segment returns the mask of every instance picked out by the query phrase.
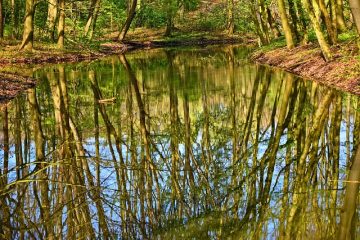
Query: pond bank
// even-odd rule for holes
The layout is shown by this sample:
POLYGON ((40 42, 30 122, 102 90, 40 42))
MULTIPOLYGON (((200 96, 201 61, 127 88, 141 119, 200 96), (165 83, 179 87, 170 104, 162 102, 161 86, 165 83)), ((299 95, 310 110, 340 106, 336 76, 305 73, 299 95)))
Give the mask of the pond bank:
MULTIPOLYGON (((214 36, 212 37, 199 37, 187 39, 168 39, 164 40, 160 39, 148 41, 125 41, 121 43, 115 41, 102 44, 98 49, 88 50, 80 50, 64 51, 64 52, 54 49, 42 49, 36 50, 30 53, 22 52, 17 51, 15 46, 10 47, 9 50, 0 52, 0 66, 5 67, 9 67, 20 68, 26 65, 47 64, 68 63, 95 60, 109 55, 120 54, 137 49, 158 48, 165 47, 188 46, 201 46, 227 44, 248 44, 253 42, 249 39, 244 40, 243 38, 235 37, 214 36)), ((18 94, 23 91, 36 85, 36 79, 23 76, 19 74, 4 72, 0 72, 0 106, 12 99, 18 94)))
POLYGON ((279 68, 300 76, 304 78, 316 81, 331 87, 358 95, 360 95, 360 56, 357 55, 359 51, 355 44, 342 44, 332 47, 332 51, 334 55, 334 59, 332 61, 326 62, 321 55, 321 51, 318 45, 314 44, 307 44, 309 45, 300 46, 290 50, 285 47, 267 51, 257 51, 251 57, 254 62, 279 68))
MULTIPOLYGON (((284 47, 277 48, 273 50, 261 50, 257 51, 252 55, 251 59, 255 62, 268 65, 279 68, 311 80, 314 80, 335 88, 355 94, 360 95, 360 60, 358 55, 354 54, 358 52, 356 46, 347 44, 340 45, 333 47, 334 56, 334 60, 330 62, 325 62, 321 56, 321 52, 319 48, 316 44, 310 44, 289 50, 284 47)), ((185 46, 200 46, 228 44, 237 44, 254 45, 254 41, 250 39, 216 37, 198 37, 190 39, 176 39, 141 41, 110 42, 101 44, 100 48, 92 51, 85 50, 63 52, 59 51, 43 50, 39 50, 32 53, 19 53, 12 55, 0 55, 0 66, 12 66, 16 68, 30 64, 64 63, 85 61, 89 61, 110 55, 117 54, 121 54, 131 50, 140 49, 168 47, 185 46)), ((36 79, 11 73, 0 73, 0 105, 12 99, 19 93, 36 85, 36 79)))

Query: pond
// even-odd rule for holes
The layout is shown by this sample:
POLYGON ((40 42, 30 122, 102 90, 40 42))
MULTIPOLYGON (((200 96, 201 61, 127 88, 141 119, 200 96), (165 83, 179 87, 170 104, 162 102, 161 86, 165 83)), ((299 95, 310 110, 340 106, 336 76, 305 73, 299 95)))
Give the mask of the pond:
POLYGON ((358 205, 360 166, 360 152, 356 151, 360 127, 359 98, 300 78, 283 71, 250 63, 248 57, 249 49, 235 46, 213 47, 208 48, 166 49, 139 51, 85 63, 52 65, 33 70, 32 75, 40 80, 38 86, 17 97, 1 110, 0 155, 0 234, 7 239, 262 239, 334 239, 338 237, 358 238, 360 234, 358 205))

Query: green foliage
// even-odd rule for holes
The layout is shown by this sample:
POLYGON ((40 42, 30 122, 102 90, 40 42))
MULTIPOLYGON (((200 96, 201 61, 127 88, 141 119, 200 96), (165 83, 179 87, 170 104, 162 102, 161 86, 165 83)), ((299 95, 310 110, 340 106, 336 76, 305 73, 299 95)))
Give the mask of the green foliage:
POLYGON ((155 4, 147 4, 143 5, 138 13, 136 20, 136 26, 148 27, 151 28, 157 28, 166 25, 166 12, 164 11, 163 10, 161 5, 157 3, 153 3, 155 4))
POLYGON ((339 35, 338 37, 339 41, 343 42, 356 39, 358 37, 356 32, 354 31, 346 31, 348 32, 344 32, 340 34, 339 35))
POLYGON ((286 41, 284 36, 282 36, 272 41, 267 45, 261 47, 260 50, 261 51, 266 51, 264 52, 268 51, 278 48, 285 47, 286 45, 286 41))
POLYGON ((182 0, 180 4, 183 4, 185 9, 185 10, 189 11, 193 11, 197 9, 196 8, 199 6, 200 0, 182 0))
POLYGON ((213 8, 208 12, 201 12, 198 21, 196 22, 194 27, 199 30, 206 31, 222 30, 225 29, 226 25, 227 18, 226 13, 226 6, 223 4, 219 4, 213 8))

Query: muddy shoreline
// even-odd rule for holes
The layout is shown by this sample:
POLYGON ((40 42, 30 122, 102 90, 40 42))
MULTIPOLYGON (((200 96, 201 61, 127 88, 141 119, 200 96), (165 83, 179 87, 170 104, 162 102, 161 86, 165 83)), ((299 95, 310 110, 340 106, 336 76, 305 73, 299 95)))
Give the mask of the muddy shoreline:
POLYGON ((319 47, 315 44, 303 45, 290 50, 284 47, 265 52, 255 52, 251 58, 254 62, 281 69, 299 76, 305 79, 316 81, 330 87, 357 95, 360 95, 360 61, 359 56, 353 53, 357 52, 356 46, 342 45, 335 46, 331 49, 334 54, 334 58, 332 61, 326 62, 322 56, 319 47))

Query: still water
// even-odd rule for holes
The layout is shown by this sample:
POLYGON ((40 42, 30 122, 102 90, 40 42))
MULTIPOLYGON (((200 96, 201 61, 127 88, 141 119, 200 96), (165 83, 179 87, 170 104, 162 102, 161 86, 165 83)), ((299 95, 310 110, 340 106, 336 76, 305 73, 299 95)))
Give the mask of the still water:
POLYGON ((356 151, 360 127, 359 98, 304 80, 282 71, 252 64, 247 60, 248 50, 240 47, 229 46, 197 49, 167 49, 136 52, 86 63, 55 65, 32 70, 32 75, 40 80, 36 88, 29 90, 1 109, 0 156, 0 238, 11 239, 332 239, 358 239, 360 235, 359 210, 360 151, 356 151))

